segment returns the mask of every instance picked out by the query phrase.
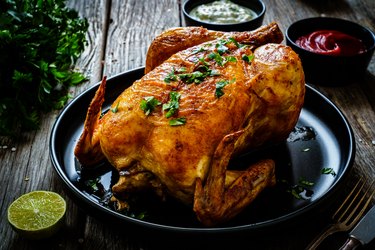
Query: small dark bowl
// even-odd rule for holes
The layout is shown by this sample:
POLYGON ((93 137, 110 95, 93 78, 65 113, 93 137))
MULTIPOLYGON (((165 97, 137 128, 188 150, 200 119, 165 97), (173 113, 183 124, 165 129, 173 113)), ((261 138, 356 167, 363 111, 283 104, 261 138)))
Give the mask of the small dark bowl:
POLYGON ((304 69, 307 82, 320 85, 324 85, 339 86, 359 82, 364 76, 371 59, 374 53, 375 47, 375 36, 372 31, 360 25, 353 22, 341 19, 325 17, 318 17, 300 20, 290 25, 286 32, 286 44, 290 46, 300 56, 304 69), (318 30, 337 30, 357 38, 361 40, 365 45, 366 51, 363 53, 350 56, 336 56, 319 54, 307 50, 300 47, 295 43, 298 38, 318 30))
POLYGON ((252 10, 258 15, 252 20, 238 23, 228 24, 223 24, 211 23, 199 20, 189 15, 190 11, 197 6, 202 4, 206 4, 215 1, 213 0, 187 0, 183 5, 182 11, 184 16, 186 25, 189 26, 201 26, 211 30, 224 31, 248 31, 253 30, 261 26, 263 22, 264 17, 266 10, 266 6, 262 1, 258 0, 232 0, 232 2, 252 10))

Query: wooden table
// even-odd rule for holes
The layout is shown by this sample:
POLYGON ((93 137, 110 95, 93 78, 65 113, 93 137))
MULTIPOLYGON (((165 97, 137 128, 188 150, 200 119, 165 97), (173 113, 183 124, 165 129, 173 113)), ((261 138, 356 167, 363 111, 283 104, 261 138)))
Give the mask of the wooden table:
MULTIPOLYGON (((132 236, 130 227, 116 227, 111 224, 89 215, 77 206, 64 190, 64 185, 55 172, 49 159, 49 142, 50 132, 59 111, 44 115, 40 130, 26 135, 24 141, 12 141, 8 138, 0 138, 0 190, 1 194, 0 249, 155 249, 152 236, 145 234, 138 238, 132 236), (65 227, 54 237, 48 240, 34 242, 22 239, 12 230, 6 219, 8 207, 12 201, 24 193, 39 189, 59 192, 65 197, 68 205, 65 227)), ((88 45, 76 66, 89 77, 89 81, 71 90, 74 97, 99 81, 103 75, 111 76, 144 65, 147 48, 154 37, 167 28, 185 25, 180 12, 182 1, 170 0, 149 0, 145 1, 131 0, 122 1, 116 0, 70 0, 69 6, 79 11, 82 16, 87 17, 89 24, 88 45)), ((354 131, 357 149, 352 175, 370 179, 374 179, 375 147, 375 57, 373 57, 364 80, 344 87, 328 87, 316 86, 320 91, 331 99, 342 111, 348 119, 354 131)), ((277 21, 284 32, 292 22, 306 17, 325 16, 338 17, 354 21, 375 30, 375 0, 365 0, 311 1, 305 0, 264 0, 267 7, 264 23, 277 21)), ((252 246, 256 249, 303 249, 315 235, 327 222, 325 215, 327 211, 322 211, 313 224, 297 228, 288 232, 279 232, 285 236, 272 241, 275 235, 271 236, 269 240, 249 240, 241 243, 249 250, 252 246)), ((171 236, 161 240, 176 249, 184 249, 185 243, 171 236)), ((208 249, 221 247, 214 244, 214 238, 199 245, 208 249)), ((236 240, 232 239, 230 250, 239 248, 236 240)), ((193 237, 186 236, 187 242, 193 241, 193 237)))

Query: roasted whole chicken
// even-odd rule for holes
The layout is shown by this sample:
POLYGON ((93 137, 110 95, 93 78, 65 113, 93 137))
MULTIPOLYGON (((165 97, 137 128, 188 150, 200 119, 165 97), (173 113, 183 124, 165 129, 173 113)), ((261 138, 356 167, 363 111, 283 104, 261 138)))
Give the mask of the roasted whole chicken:
POLYGON ((229 220, 238 214, 256 198, 264 189, 275 184, 275 162, 271 159, 263 159, 244 170, 227 170, 229 160, 248 150, 265 144, 278 143, 286 139, 296 124, 304 101, 305 88, 304 73, 299 57, 291 48, 281 44, 283 36, 275 22, 250 32, 237 32, 227 33, 212 31, 199 27, 190 27, 170 29, 157 36, 148 50, 144 77, 136 81, 117 98, 107 112, 103 115, 101 108, 104 98, 106 82, 104 77, 89 107, 83 132, 75 148, 75 155, 84 168, 90 168, 105 159, 119 171, 119 181, 112 187, 113 199, 120 209, 128 209, 127 199, 131 194, 152 190, 163 199, 171 196, 192 207, 199 221, 206 226, 213 226, 229 220))

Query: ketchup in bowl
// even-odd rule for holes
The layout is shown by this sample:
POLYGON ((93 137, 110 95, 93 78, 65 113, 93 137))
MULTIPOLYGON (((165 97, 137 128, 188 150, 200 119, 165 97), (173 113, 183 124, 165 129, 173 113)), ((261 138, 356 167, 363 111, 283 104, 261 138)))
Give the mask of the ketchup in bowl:
POLYGON ((357 38, 342 32, 334 30, 319 30, 300 37, 296 40, 296 44, 302 48, 316 53, 328 55, 339 56, 350 56, 358 54, 364 53, 366 50, 365 46, 361 40, 357 38))

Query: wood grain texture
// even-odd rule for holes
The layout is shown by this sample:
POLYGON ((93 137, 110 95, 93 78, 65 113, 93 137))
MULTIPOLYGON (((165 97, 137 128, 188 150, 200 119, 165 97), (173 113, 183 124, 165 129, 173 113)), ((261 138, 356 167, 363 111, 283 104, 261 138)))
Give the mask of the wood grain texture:
POLYGON ((145 62, 145 56, 150 43, 155 36, 167 28, 180 26, 179 11, 179 6, 176 1, 166 0, 162 1, 152 0, 146 2, 133 0, 127 1, 112 1, 111 8, 110 21, 108 29, 104 74, 109 77, 114 75, 137 67, 144 66, 145 62))
POLYGON ((76 68, 85 74, 88 79, 88 81, 71 90, 74 94, 79 93, 101 80, 104 64, 104 56, 106 44, 106 40, 107 28, 109 20, 108 14, 111 0, 93 1, 89 4, 85 1, 76 1, 71 0, 67 4, 68 7, 76 10, 79 12, 80 16, 86 18, 89 24, 88 32, 86 36, 87 44, 86 48, 76 63, 76 68))
MULTIPOLYGON (((194 242, 195 237, 187 236, 182 239, 172 235, 159 239, 157 235, 144 237, 144 231, 135 231, 133 227, 118 226, 101 218, 92 217, 87 211, 77 205, 64 189, 64 185, 54 171, 49 158, 49 142, 50 132, 59 111, 43 115, 41 130, 26 134, 23 140, 13 141, 8 138, 0 138, 0 215, 2 219, 0 223, 0 249, 124 249, 128 250, 171 249, 227 249, 229 244, 231 249, 237 249, 245 244, 247 249, 303 249, 328 222, 326 218, 327 210, 323 210, 313 225, 306 225, 302 233, 299 227, 286 232, 288 237, 277 237, 272 241, 265 239, 249 239, 243 242, 221 240, 219 245, 214 243, 222 237, 212 238, 201 235, 202 243, 193 247, 188 242, 194 242), (66 224, 59 234, 45 241, 33 242, 22 239, 12 230, 6 220, 7 208, 12 201, 22 194, 37 189, 45 189, 61 193, 67 201, 68 207, 66 218, 66 224)), ((87 36, 88 46, 76 65, 89 77, 89 81, 71 90, 74 97, 99 81, 104 74, 110 77, 130 69, 143 66, 147 49, 153 38, 163 30, 184 24, 180 11, 182 1, 174 0, 123 0, 68 0, 68 6, 78 10, 81 15, 87 18, 90 26, 87 36)), ((316 85, 315 87, 333 101, 344 114, 352 126, 356 141, 357 150, 352 176, 362 176, 368 180, 374 179, 375 171, 374 165, 375 161, 375 57, 373 57, 366 76, 358 82, 344 87, 335 88, 316 85)), ((374 0, 277 0, 264 0, 267 7, 264 23, 276 21, 284 32, 291 23, 306 17, 326 16, 339 17, 359 23, 375 31, 374 0)))

